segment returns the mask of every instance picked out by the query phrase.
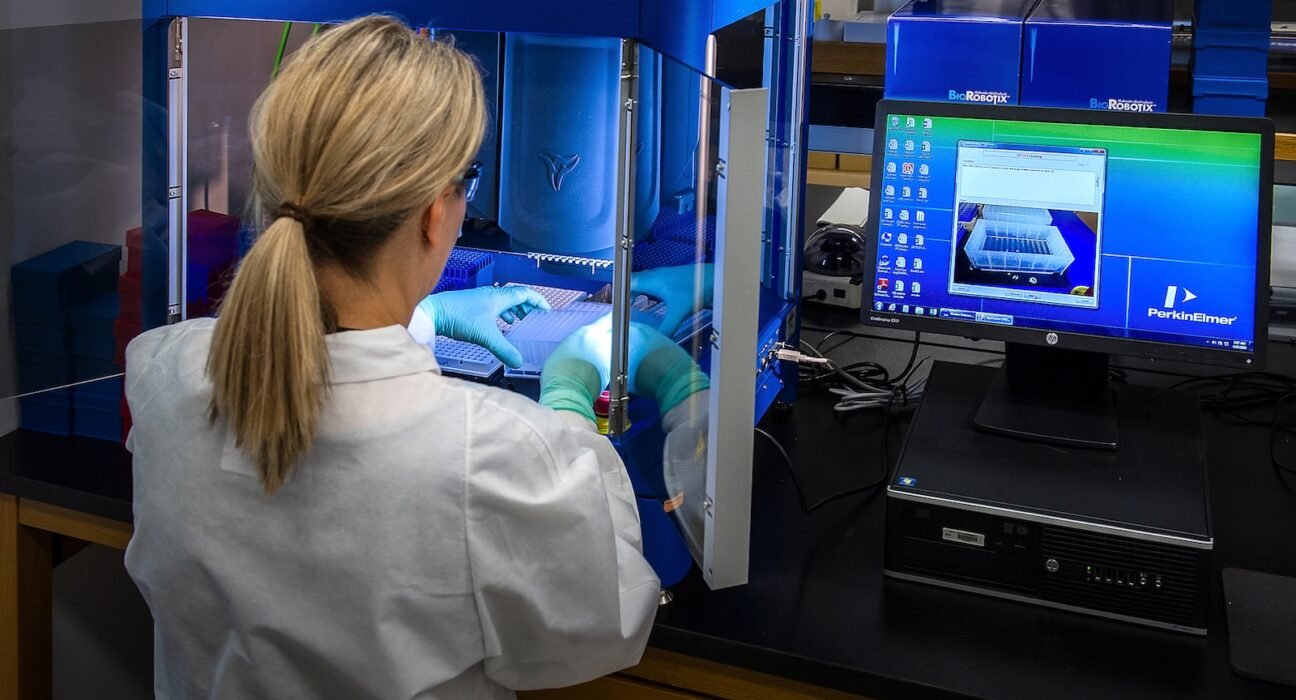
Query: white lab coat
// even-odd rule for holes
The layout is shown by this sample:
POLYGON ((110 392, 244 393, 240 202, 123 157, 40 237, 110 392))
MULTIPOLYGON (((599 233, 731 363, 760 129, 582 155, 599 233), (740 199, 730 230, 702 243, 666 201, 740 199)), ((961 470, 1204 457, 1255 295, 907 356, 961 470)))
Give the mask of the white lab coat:
POLYGON ((206 417, 212 389, 203 371, 215 321, 203 318, 140 335, 128 348, 126 390, 135 425, 127 444, 135 456, 135 534, 126 553, 127 565, 155 619, 155 690, 159 698, 511 698, 511 690, 561 686, 581 682, 638 663, 659 601, 659 581, 643 557, 638 516, 625 468, 609 442, 578 416, 556 413, 518 395, 441 376, 433 355, 399 326, 329 336, 332 383, 312 448, 277 494, 265 495, 252 465, 234 443, 224 419, 210 425, 206 417))

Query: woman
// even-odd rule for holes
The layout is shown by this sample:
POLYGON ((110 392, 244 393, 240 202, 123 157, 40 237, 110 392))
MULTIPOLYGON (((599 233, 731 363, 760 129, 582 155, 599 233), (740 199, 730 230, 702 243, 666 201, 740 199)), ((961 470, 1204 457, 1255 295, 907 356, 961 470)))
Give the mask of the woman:
MULTIPOLYGON (((438 279, 457 236, 486 119, 481 81, 472 61, 446 44, 423 40, 395 20, 369 16, 326 32, 303 47, 256 104, 251 119, 256 198, 270 223, 244 261, 217 320, 201 319, 158 329, 138 337, 127 350, 127 395, 136 424, 127 442, 135 457, 135 533, 125 560, 154 615, 158 697, 466 698, 511 696, 511 690, 573 684, 638 662, 658 600, 658 580, 642 556, 638 519, 624 467, 608 441, 593 431, 591 404, 607 380, 607 328, 585 328, 562 345, 543 371, 541 407, 518 395, 441 377, 433 357, 404 327, 438 279)), ((707 382, 682 350, 639 328, 651 341, 633 367, 641 388, 668 410, 704 389, 707 382)), ((463 314, 523 312, 542 303, 487 291, 468 304, 434 304, 425 310, 437 328, 473 325, 463 314)))

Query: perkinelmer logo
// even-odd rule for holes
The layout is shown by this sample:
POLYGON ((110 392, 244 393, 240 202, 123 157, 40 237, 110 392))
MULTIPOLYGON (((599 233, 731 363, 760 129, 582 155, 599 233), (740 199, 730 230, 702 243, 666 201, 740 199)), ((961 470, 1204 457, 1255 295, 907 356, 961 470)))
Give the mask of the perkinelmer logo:
POLYGON ((1149 307, 1147 315, 1152 318, 1210 324, 1214 325, 1231 326, 1236 322, 1238 316, 1218 316, 1201 312, 1177 310, 1176 304, 1185 304, 1199 298, 1186 288, 1170 285, 1167 289, 1162 308, 1149 307), (1178 294, 1182 290, 1182 297, 1178 294))
POLYGON ((964 91, 950 90, 948 99, 952 101, 993 104, 1008 104, 1009 96, 1006 92, 981 91, 971 90, 964 91))
POLYGON ((1132 100, 1112 98, 1106 99, 1090 98, 1090 109, 1102 109, 1114 111, 1139 112, 1154 112, 1156 106, 1153 101, 1145 100, 1132 100))

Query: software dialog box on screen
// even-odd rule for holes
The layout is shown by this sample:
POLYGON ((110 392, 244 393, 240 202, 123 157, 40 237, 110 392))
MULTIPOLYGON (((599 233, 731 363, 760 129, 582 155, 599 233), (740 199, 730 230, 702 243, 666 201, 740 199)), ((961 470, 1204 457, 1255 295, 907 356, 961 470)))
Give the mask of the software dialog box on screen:
POLYGON ((1099 304, 1101 235, 1107 154, 1105 149, 1017 145, 964 141, 958 143, 955 195, 956 211, 971 212, 971 217, 956 217, 951 255, 949 293, 959 295, 1097 309, 1099 304))

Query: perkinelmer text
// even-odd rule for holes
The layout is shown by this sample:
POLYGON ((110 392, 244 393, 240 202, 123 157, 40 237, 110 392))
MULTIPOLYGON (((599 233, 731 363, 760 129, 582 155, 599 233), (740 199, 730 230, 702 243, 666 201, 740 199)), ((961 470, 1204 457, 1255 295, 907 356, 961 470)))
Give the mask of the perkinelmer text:
POLYGON ((1198 312, 1186 312, 1170 309, 1161 309, 1148 307, 1148 317, 1161 319, 1193 322, 1227 326, 1233 325, 1237 321, 1238 316, 1219 316, 1198 312))

